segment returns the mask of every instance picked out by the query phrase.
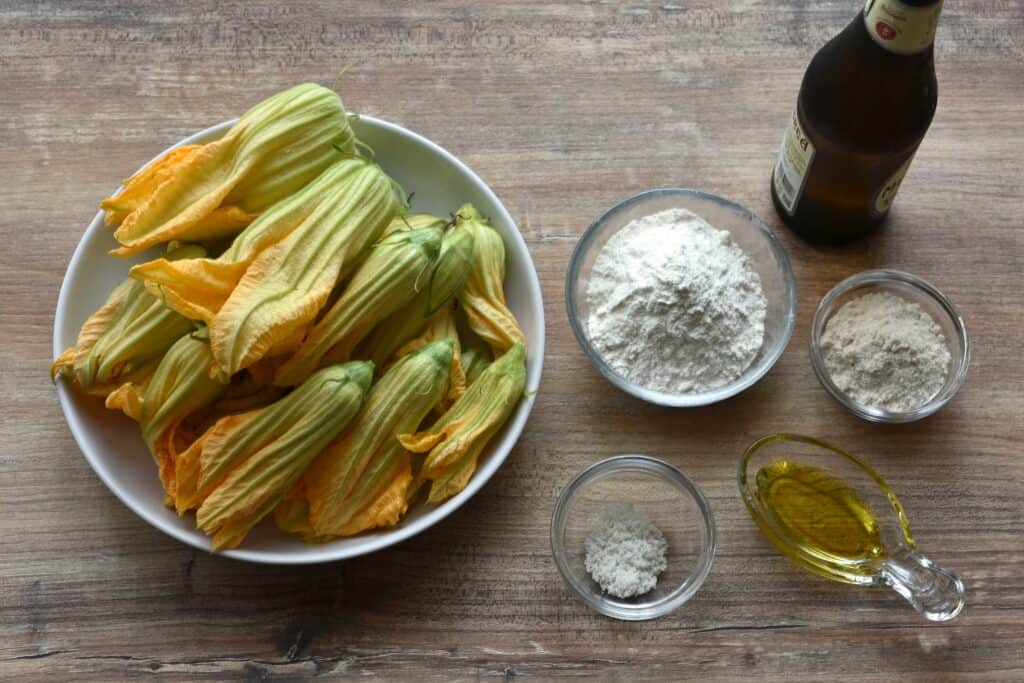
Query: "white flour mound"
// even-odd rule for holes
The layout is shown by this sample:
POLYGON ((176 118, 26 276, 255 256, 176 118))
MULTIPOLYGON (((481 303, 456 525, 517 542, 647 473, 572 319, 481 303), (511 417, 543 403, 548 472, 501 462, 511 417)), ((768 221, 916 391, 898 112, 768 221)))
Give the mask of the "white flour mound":
POLYGON ((645 594, 656 586, 658 577, 667 567, 666 557, 667 543, 662 533, 644 513, 627 504, 613 504, 604 512, 596 528, 585 541, 585 569, 605 592, 619 598, 628 598, 645 594))
POLYGON ((651 389, 676 393, 696 393, 721 387, 740 376, 755 358, 763 342, 766 302, 759 277, 746 255, 726 231, 717 229, 686 209, 670 209, 631 221, 608 240, 594 261, 587 292, 589 308, 588 330, 593 346, 612 369, 633 382, 651 389))
POLYGON ((823 359, 830 378, 840 389, 862 405, 898 412, 905 412, 921 406, 934 396, 944 385, 951 356, 942 330, 932 317, 917 304, 888 293, 874 291, 847 302, 828 321, 820 343, 823 359))

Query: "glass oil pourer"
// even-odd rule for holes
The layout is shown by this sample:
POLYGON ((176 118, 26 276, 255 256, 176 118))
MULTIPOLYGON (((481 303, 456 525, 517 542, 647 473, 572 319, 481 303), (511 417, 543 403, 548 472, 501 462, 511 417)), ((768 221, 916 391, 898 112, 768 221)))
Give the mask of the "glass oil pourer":
POLYGON ((953 619, 964 606, 964 589, 961 580, 954 574, 939 567, 918 552, 902 505, 882 478, 862 461, 837 447, 814 438, 790 434, 778 434, 759 439, 746 450, 739 464, 738 484, 746 506, 760 529, 785 556, 814 572, 835 581, 870 586, 888 586, 905 598, 926 618, 935 622, 953 619))

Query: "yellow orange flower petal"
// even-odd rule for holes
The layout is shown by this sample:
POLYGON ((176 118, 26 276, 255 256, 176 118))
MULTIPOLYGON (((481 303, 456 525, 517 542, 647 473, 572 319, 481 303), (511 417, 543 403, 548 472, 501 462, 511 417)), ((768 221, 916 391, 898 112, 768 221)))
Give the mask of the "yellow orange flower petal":
POLYGON ((105 402, 105 408, 112 410, 120 410, 131 419, 138 421, 141 417, 143 400, 144 384, 132 382, 126 382, 107 395, 105 402))
POLYGON ((101 201, 101 207, 105 212, 104 222, 109 228, 118 225, 133 211, 143 204, 162 182, 169 178, 174 168, 182 163, 191 154, 199 149, 202 145, 185 145, 170 150, 165 154, 147 165, 135 174, 123 182, 124 188, 116 195, 101 201))

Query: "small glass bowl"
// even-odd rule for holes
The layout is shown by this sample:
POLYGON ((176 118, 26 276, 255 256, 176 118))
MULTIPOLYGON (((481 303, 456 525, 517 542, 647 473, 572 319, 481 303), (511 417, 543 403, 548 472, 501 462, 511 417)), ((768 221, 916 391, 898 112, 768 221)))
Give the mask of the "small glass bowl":
POLYGON ((932 414, 952 399, 963 384, 970 360, 970 342, 964 322, 957 310, 939 290, 923 279, 902 271, 879 269, 856 274, 838 283, 821 300, 814 315, 810 338, 810 356, 814 370, 820 382, 835 399, 856 415, 868 421, 884 423, 901 423, 915 421, 932 414), (870 292, 886 292, 917 304, 932 317, 942 330, 950 350, 950 362, 944 386, 929 400, 911 411, 897 412, 861 404, 841 390, 832 380, 825 366, 821 348, 821 338, 832 316, 847 302, 870 292))
POLYGON ((565 296, 569 321, 580 345, 595 367, 616 387, 636 397, 654 404, 673 407, 695 407, 722 401, 748 388, 765 375, 779 358, 789 341, 795 320, 796 290, 794 275, 785 250, 769 229, 752 213, 735 203, 716 195, 698 190, 665 188, 649 190, 623 200, 602 214, 584 233, 574 249, 567 271, 565 296), (767 305, 763 345, 746 370, 732 382, 709 391, 679 394, 654 390, 637 384, 619 374, 607 364, 591 343, 588 327, 589 308, 587 292, 591 270, 601 249, 616 232, 634 219, 672 208, 689 209, 715 227, 729 232, 733 240, 747 255, 753 268, 759 275, 767 305))
POLYGON ((705 498, 698 487, 681 471, 657 459, 640 455, 621 455, 597 463, 583 470, 563 489, 556 503, 551 525, 551 542, 554 559, 563 578, 573 592, 589 607, 607 616, 626 621, 648 620, 667 614, 689 600, 699 589, 709 573, 716 547, 714 518, 705 498), (647 515, 663 534, 667 542, 666 569, 660 574, 653 590, 637 598, 621 599, 605 594, 585 569, 585 542, 607 508, 613 504, 627 504, 647 515))

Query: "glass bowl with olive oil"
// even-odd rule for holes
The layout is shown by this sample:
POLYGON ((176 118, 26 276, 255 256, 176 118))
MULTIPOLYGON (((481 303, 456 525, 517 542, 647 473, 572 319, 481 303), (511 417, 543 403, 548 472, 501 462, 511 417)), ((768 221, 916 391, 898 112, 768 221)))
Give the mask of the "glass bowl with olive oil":
POLYGON ((738 482, 741 495, 755 523, 784 556, 813 572, 834 581, 865 586, 888 586, 909 601, 926 619, 942 622, 954 618, 964 606, 964 586, 956 575, 937 566, 918 551, 903 507, 887 483, 865 463, 838 447, 815 438, 792 434, 777 434, 759 439, 746 450, 739 463, 738 482))

